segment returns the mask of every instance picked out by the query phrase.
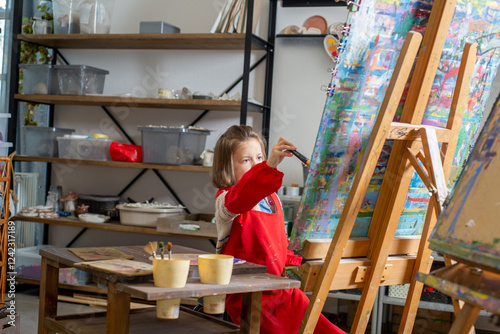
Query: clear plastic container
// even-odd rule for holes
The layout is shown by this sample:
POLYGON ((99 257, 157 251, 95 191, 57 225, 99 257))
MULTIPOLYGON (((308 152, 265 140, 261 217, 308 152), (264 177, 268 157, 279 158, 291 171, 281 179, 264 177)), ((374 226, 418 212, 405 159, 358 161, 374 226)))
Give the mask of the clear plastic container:
POLYGON ((9 113, 0 113, 0 142, 2 142, 7 139, 7 132, 9 119, 11 118, 11 114, 9 113))
POLYGON ((58 87, 57 78, 55 74, 54 66, 49 64, 21 64, 20 67, 23 71, 23 78, 22 89, 21 93, 26 94, 40 94, 44 95, 49 94, 58 94, 58 87))
POLYGON ((54 29, 54 34, 69 34, 80 33, 80 7, 83 0, 53 0, 54 29))
POLYGON ((13 144, 9 142, 0 142, 0 156, 4 157, 9 155, 8 154, 9 148, 13 146, 13 144))
POLYGON ((145 126, 147 127, 138 127, 142 132, 143 163, 156 163, 167 164, 184 165, 201 164, 202 161, 200 156, 205 148, 206 138, 210 134, 210 130, 200 129, 194 129, 179 127, 145 126))
POLYGON ((53 0, 54 26, 55 34, 70 34, 77 33, 100 34, 106 34, 110 32, 111 28, 112 16, 115 0, 53 0))
POLYGON ((74 95, 97 94, 102 94, 103 92, 105 77, 110 72, 100 69, 84 65, 57 65, 55 67, 58 81, 59 93, 63 95, 74 95))
POLYGON ((57 139, 59 151, 59 157, 62 158, 96 160, 112 160, 108 150, 113 140, 109 139, 102 139, 84 138, 67 136, 65 137, 58 137, 57 139))
POLYGON ((109 34, 111 27, 112 16, 115 0, 85 0, 81 3, 79 12, 80 14, 80 32, 88 34, 109 34))
POLYGON ((56 137, 58 137, 73 133, 76 130, 72 129, 57 128, 51 127, 25 126, 21 128, 23 137, 21 149, 21 153, 25 155, 33 156, 56 157, 58 156, 58 147, 56 137))

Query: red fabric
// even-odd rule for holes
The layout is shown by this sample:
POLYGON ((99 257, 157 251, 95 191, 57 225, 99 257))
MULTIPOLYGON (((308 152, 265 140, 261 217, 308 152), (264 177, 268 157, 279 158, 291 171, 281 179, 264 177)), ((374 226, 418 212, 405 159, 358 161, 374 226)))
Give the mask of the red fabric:
MULTIPOLYGON (((285 266, 300 264, 301 257, 295 255, 287 250, 288 241, 286 237, 283 214, 279 200, 274 192, 281 186, 283 174, 275 169, 270 167, 264 162, 256 165, 244 175, 236 185, 228 188, 221 188, 216 196, 226 189, 225 203, 227 210, 240 215, 235 218, 232 225, 230 237, 222 252, 251 262, 267 266, 268 273, 280 276, 285 266), (261 200, 270 195, 278 211, 274 214, 251 210, 261 200)), ((262 300, 261 333, 284 334, 297 333, 309 301, 307 297, 299 288, 263 292, 262 300)), ((227 295, 226 302, 226 310, 231 318, 236 324, 240 324, 241 316, 241 294, 227 295)), ((314 333, 344 333, 321 315, 314 333)))

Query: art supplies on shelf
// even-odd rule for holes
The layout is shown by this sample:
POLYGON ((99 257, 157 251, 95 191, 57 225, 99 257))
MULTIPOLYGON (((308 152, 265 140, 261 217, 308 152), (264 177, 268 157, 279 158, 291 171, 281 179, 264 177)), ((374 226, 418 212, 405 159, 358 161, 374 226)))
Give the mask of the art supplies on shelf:
MULTIPOLYGON (((247 6, 249 1, 243 0, 227 0, 218 15, 211 32, 214 33, 246 33, 246 25, 248 10, 247 6)), ((259 20, 262 3, 262 0, 255 0, 254 3, 252 33, 255 33, 257 24, 259 20)))

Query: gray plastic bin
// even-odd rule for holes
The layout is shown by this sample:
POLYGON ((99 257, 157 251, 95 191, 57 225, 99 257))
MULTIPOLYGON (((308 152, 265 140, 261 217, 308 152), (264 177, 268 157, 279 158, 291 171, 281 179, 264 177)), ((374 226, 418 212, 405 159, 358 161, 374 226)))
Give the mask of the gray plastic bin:
POLYGON ((138 127, 142 132, 142 140, 143 162, 148 163, 173 164, 178 165, 186 165, 201 164, 201 160, 200 156, 205 148, 206 138, 210 134, 210 130, 198 129, 194 129, 179 127, 147 126, 145 127, 138 127))
POLYGON ((110 72, 105 70, 83 65, 56 65, 55 68, 57 75, 59 91, 61 95, 74 95, 97 94, 102 94, 103 92, 105 77, 110 72))
POLYGON ((56 157, 58 156, 58 147, 56 137, 58 137, 75 132, 75 129, 69 129, 49 127, 25 126, 22 129, 23 139, 21 152, 26 155, 33 156, 56 157))
POLYGON ((59 157, 62 158, 96 160, 105 160, 109 161, 112 160, 109 152, 110 144, 114 141, 110 139, 104 139, 84 138, 68 136, 66 137, 58 137, 57 139, 59 150, 59 157))
POLYGON ((57 78, 55 72, 54 65, 46 64, 22 64, 18 66, 23 70, 23 76, 22 89, 21 93, 26 94, 40 94, 44 95, 49 94, 58 94, 58 87, 57 78))

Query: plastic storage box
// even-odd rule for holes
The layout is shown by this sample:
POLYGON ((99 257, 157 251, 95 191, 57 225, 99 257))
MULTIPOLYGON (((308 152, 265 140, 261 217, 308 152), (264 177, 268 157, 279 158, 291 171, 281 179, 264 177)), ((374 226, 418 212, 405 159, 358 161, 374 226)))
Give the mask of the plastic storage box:
POLYGON ((205 148, 206 138, 210 134, 210 130, 179 127, 148 126, 139 128, 142 132, 143 162, 148 163, 173 164, 178 165, 201 164, 201 160, 200 156, 205 148))
MULTIPOLYGON (((36 279, 40 279, 41 273, 41 257, 39 254, 40 249, 52 247, 48 245, 36 246, 16 249, 15 258, 15 268, 17 273, 24 278, 36 279)), ((73 268, 61 268, 59 271, 59 283, 74 285, 84 285, 92 282, 92 275, 80 270, 73 268)))
POLYGON ((40 64, 21 64, 20 67, 23 71, 22 94, 58 94, 58 87, 57 78, 55 72, 54 65, 40 64))
POLYGON ((62 158, 78 159, 99 160, 112 160, 108 150, 113 140, 109 139, 96 139, 79 136, 66 136, 64 137, 57 137, 57 141, 59 150, 59 157, 62 158))
POLYGON ((55 68, 57 74, 59 93, 63 95, 74 95, 97 94, 102 94, 103 92, 105 77, 109 72, 105 70, 83 65, 56 65, 55 68))
POLYGON ((11 117, 11 114, 9 113, 0 113, 0 142, 2 142, 7 139, 7 134, 8 122, 11 117))
POLYGON ((9 148, 13 146, 13 144, 9 142, 0 142, 0 156, 4 157, 9 155, 8 154, 9 148))
POLYGON ((81 0, 53 0, 54 31, 55 34, 67 34, 80 33, 80 6, 83 1, 81 0))
POLYGON ((110 32, 113 9, 115 0, 53 0, 54 28, 56 34, 88 33, 93 34, 105 34, 110 32))
POLYGON ((56 157, 58 156, 58 147, 56 139, 58 137, 71 134, 76 130, 72 129, 56 128, 52 127, 24 126, 22 129, 23 138, 22 145, 22 154, 33 156, 56 157))
POLYGON ((144 22, 140 22, 140 32, 141 34, 150 33, 180 33, 180 28, 162 21, 142 21, 144 22))
POLYGON ((153 227, 157 227, 157 218, 170 217, 178 217, 180 220, 184 217, 182 208, 169 208, 129 207, 125 205, 121 204, 116 206, 117 209, 119 209, 120 216, 120 220, 121 224, 126 225, 140 226, 153 227))

